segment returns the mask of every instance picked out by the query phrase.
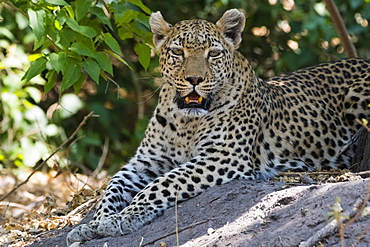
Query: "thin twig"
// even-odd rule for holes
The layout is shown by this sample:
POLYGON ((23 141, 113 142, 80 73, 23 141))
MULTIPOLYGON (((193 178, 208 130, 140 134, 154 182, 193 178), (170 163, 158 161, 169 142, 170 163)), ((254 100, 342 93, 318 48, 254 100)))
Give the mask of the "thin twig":
POLYGON ((105 162, 109 149, 109 138, 106 137, 104 142, 102 155, 101 156, 97 167, 94 171, 92 175, 92 177, 96 177, 98 175, 102 168, 105 162))
POLYGON ((64 218, 68 218, 80 213, 85 212, 83 211, 87 212, 89 211, 98 203, 102 196, 98 196, 96 197, 91 199, 82 204, 74 209, 65 216, 61 216, 64 218))
POLYGON ((358 55, 356 49, 349 37, 349 35, 346 27, 342 17, 336 5, 333 1, 334 0, 324 0, 325 4, 326 2, 326 7, 334 24, 335 28, 337 31, 339 35, 341 40, 343 41, 343 45, 349 59, 350 58, 358 57, 358 55))
POLYGON ((363 230, 357 237, 355 241, 355 243, 354 241, 351 245, 351 247, 355 247, 361 240, 362 237, 370 230, 370 226, 368 227, 367 227, 364 229, 363 230))
POLYGON ((339 223, 338 227, 341 243, 341 247, 345 247, 345 245, 344 234, 347 228, 352 224, 359 218, 360 218, 365 208, 366 207, 370 197, 370 180, 369 180, 366 192, 364 198, 359 206, 358 205, 354 205, 358 208, 357 209, 354 214, 344 225, 342 221, 337 222, 339 223))
POLYGON ((21 204, 17 203, 9 202, 3 201, 5 202, 0 202, 0 207, 4 207, 9 208, 7 207, 17 208, 27 211, 29 211, 33 209, 31 208, 30 208, 21 204))
POLYGON ((357 199, 355 203, 355 208, 351 208, 345 211, 342 215, 346 215, 351 218, 344 224, 341 221, 345 219, 334 220, 329 223, 324 227, 318 231, 313 235, 306 241, 300 243, 299 247, 307 247, 312 246, 319 242, 322 239, 329 235, 335 234, 337 227, 340 233, 341 241, 341 246, 345 245, 344 244, 344 235, 345 229, 360 217, 365 208, 370 197, 370 178, 368 181, 367 189, 365 195, 363 199, 357 199))
MULTIPOLYGON (((80 179, 74 172, 69 170, 68 173, 69 171, 68 175, 70 174, 76 179, 78 183, 82 183, 83 185, 82 184, 81 188, 79 184, 77 184, 77 188, 73 186, 72 181, 70 180, 67 181, 67 186, 69 186, 69 189, 73 191, 78 189, 80 190, 84 188, 86 186, 93 190, 94 190, 94 187, 88 183, 89 178, 86 179, 86 181, 83 181, 81 177, 80 179)), ((69 176, 64 177, 67 179, 68 178, 69 180, 69 176)))
POLYGON ((347 221, 344 225, 344 230, 350 225, 354 223, 354 221, 358 219, 362 214, 364 210, 367 205, 368 200, 369 202, 370 194, 370 178, 369 180, 366 193, 365 194, 364 198, 361 203, 361 204, 356 211, 355 215, 347 221))
POLYGON ((24 11, 19 8, 16 7, 16 5, 15 7, 13 3, 8 1, 7 3, 3 2, 0 3, 4 5, 2 6, 5 6, 5 8, 10 9, 12 9, 23 15, 24 17, 28 17, 28 16, 24 11))
POLYGON ((142 247, 142 242, 143 244, 144 237, 142 237, 140 243, 139 242, 139 247, 142 247))
POLYGON ((364 128, 370 132, 370 127, 368 126, 363 122, 359 119, 355 119, 356 121, 357 122, 363 126, 364 128))
MULTIPOLYGON (((107 79, 108 79, 105 91, 105 93, 107 93, 109 85, 109 81, 111 81, 117 88, 117 90, 121 89, 120 88, 120 85, 113 79, 108 76, 107 75, 107 79)), ((117 96, 117 99, 119 99, 119 92, 118 90, 117 96)))
MULTIPOLYGON (((134 85, 137 97, 137 102, 139 102, 143 96, 143 92, 142 83, 135 78, 137 78, 137 74, 136 71, 132 70, 131 73, 134 83, 134 85)), ((144 104, 137 104, 137 120, 140 120, 144 118, 144 112, 145 108, 144 104)))
MULTIPOLYGON (((336 220, 332 220, 332 221, 316 232, 308 239, 305 241, 300 243, 299 246, 300 247, 308 247, 313 246, 320 241, 326 237, 326 236, 335 234, 336 230, 337 232, 338 225, 338 221, 336 220)), ((344 215, 349 215, 347 216, 351 217, 356 213, 354 212, 357 212, 352 209, 349 209, 344 212, 344 215)), ((357 204, 361 202, 361 201, 362 200, 358 199, 355 204, 357 204)))
POLYGON ((340 247, 345 247, 345 241, 344 236, 345 230, 342 218, 339 215, 339 219, 337 220, 338 226, 338 231, 340 239, 340 247))
POLYGON ((93 116, 93 112, 91 112, 87 115, 86 115, 82 121, 76 129, 67 140, 64 141, 59 147, 55 149, 55 151, 51 154, 41 163, 36 166, 33 171, 23 182, 19 184, 14 188, 6 194, 0 198, 0 201, 2 201, 8 197, 15 191, 20 187, 27 183, 32 176, 45 164, 58 152, 69 142, 75 137, 77 133, 83 125, 85 125, 88 119, 93 116))
POLYGON ((176 191, 175 208, 175 224, 176 240, 177 246, 179 246, 179 236, 178 219, 178 194, 179 188, 178 186, 176 191))

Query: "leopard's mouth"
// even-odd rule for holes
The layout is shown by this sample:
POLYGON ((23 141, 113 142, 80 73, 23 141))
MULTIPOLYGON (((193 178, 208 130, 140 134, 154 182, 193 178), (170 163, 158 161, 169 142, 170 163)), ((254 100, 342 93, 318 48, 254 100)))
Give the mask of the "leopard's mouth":
POLYGON ((194 91, 193 92, 184 97, 178 97, 177 102, 178 106, 180 109, 189 108, 198 108, 206 110, 208 110, 210 105, 210 100, 205 98, 204 98, 194 91))

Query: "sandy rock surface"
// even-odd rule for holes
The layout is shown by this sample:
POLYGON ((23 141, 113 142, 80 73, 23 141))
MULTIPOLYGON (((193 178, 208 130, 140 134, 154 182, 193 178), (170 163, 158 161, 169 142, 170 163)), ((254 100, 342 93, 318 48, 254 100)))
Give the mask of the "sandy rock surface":
MULTIPOLYGON (((330 211, 328 206, 333 205, 337 197, 341 199, 340 204, 346 214, 352 212, 354 205, 363 198, 369 183, 368 180, 361 180, 338 183, 318 185, 291 185, 281 182, 265 182, 238 180, 209 189, 197 197, 179 204, 177 219, 179 232, 178 237, 179 245, 188 247, 211 246, 269 246, 304 246, 314 234, 320 231, 327 232, 321 240, 324 246, 339 246, 340 241, 337 230, 331 231, 322 230, 330 224, 323 216, 330 211)), ((150 224, 136 232, 125 236, 96 239, 80 244, 81 247, 102 247, 106 242, 108 247, 165 246, 177 246, 176 233, 176 221, 175 208, 172 207, 150 224)), ((356 240, 361 247, 370 246, 370 216, 366 216, 359 219, 346 230, 345 235, 346 246, 351 246, 356 240)), ((50 237, 36 241, 30 246, 35 247, 44 246, 66 247, 65 238, 71 227, 56 232, 50 237)), ((89 218, 85 219, 84 223, 91 218, 91 213, 89 218)))

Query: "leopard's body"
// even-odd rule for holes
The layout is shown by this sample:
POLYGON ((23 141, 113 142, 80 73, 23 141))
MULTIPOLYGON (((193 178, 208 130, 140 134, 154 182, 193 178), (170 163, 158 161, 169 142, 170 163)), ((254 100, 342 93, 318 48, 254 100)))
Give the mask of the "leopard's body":
POLYGON ((160 13, 154 13, 151 18, 151 25, 154 36, 154 42, 160 54, 160 60, 164 82, 154 114, 148 126, 143 140, 135 155, 111 180, 92 222, 88 225, 81 225, 68 235, 68 243, 109 235, 114 236, 133 232, 160 214, 167 208, 174 205, 176 200, 181 201, 196 196, 207 188, 239 178, 252 179, 268 179, 285 170, 309 171, 319 167, 328 168, 345 168, 350 164, 351 153, 343 148, 348 144, 360 126, 354 119, 370 117, 370 60, 350 59, 323 64, 263 81, 256 77, 248 61, 237 51, 245 21, 243 14, 236 10, 230 10, 215 24, 201 20, 181 21, 173 27, 164 21, 160 13))

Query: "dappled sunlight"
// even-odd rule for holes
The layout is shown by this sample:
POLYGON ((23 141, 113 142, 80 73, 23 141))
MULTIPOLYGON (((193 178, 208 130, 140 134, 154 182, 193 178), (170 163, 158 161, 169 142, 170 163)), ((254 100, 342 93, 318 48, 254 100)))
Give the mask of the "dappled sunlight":
POLYGON ((293 40, 288 40, 287 44, 292 50, 296 50, 300 47, 299 46, 298 42, 297 42, 293 40))
POLYGON ((362 17, 361 13, 356 13, 354 17, 355 17, 356 22, 362 26, 363 27, 367 27, 369 25, 369 21, 366 19, 362 17))
POLYGON ((281 0, 283 7, 285 10, 289 11, 293 10, 294 6, 295 8, 295 4, 294 0, 281 0))
POLYGON ((270 32, 270 30, 268 30, 266 26, 262 26, 260 27, 255 27, 251 29, 253 30, 251 30, 253 34, 253 35, 258 36, 268 36, 270 32))
POLYGON ((291 31, 291 27, 288 20, 281 20, 283 21, 279 21, 277 26, 278 28, 276 29, 280 30, 279 29, 284 31, 285 33, 289 33, 291 31))
MULTIPOLYGON (((238 218, 232 219, 221 227, 215 229, 211 228, 207 233, 180 246, 186 247, 207 246, 227 246, 232 243, 232 246, 251 246, 258 243, 261 246, 297 246, 310 239, 318 231, 322 231, 323 228, 330 223, 325 217, 332 210, 329 206, 335 204, 337 196, 341 198, 341 206, 344 210, 343 213, 348 215, 353 212, 353 206, 358 204, 358 196, 365 194, 366 188, 368 184, 368 180, 361 180, 342 184, 338 183, 334 184, 317 185, 289 187, 269 193, 262 197, 253 205, 248 201, 238 206, 245 209, 229 209, 232 210, 238 210, 241 214, 238 218), (356 189, 356 195, 351 192, 356 189)), ((357 233, 353 235, 352 242, 356 235, 361 233, 361 225, 351 229, 357 233)), ((327 237, 339 240, 337 236, 331 232, 327 237)))

